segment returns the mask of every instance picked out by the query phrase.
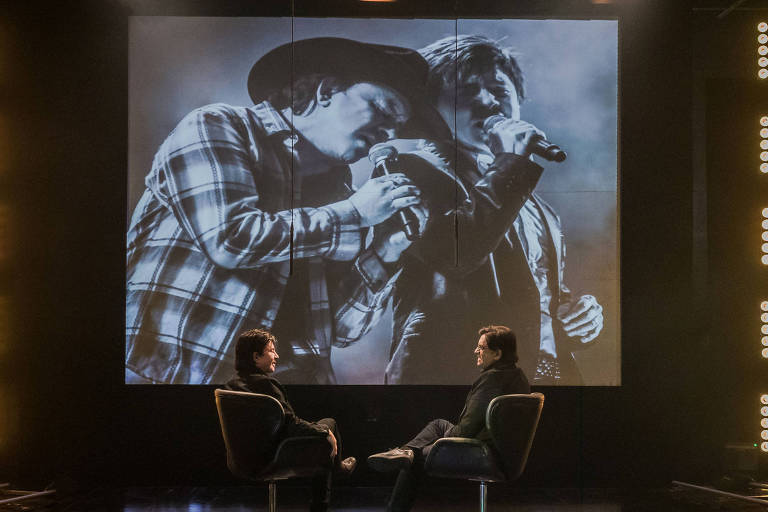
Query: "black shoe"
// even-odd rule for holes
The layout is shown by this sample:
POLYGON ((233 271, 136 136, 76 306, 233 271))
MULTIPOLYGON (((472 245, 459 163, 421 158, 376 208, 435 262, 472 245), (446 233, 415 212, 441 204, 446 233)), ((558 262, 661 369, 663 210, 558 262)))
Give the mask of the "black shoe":
POLYGON ((414 454, 412 450, 407 448, 394 448, 386 452, 383 452, 371 455, 367 459, 369 467, 380 472, 388 472, 403 469, 410 467, 413 462, 414 454))

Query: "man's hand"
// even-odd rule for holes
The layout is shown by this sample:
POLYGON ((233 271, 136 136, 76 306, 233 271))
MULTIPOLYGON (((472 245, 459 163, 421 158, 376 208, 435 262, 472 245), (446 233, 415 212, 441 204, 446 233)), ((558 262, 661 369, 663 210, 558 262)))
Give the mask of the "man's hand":
POLYGON ((377 225, 389 218, 400 209, 418 204, 421 192, 404 174, 396 173, 370 179, 357 191, 349 199, 357 210, 361 218, 361 227, 367 227, 377 225))
POLYGON ((337 441, 335 437, 332 432, 329 429, 328 434, 328 438, 327 436, 328 441, 331 445, 332 448, 331 453, 331 459, 335 458, 335 457, 337 453, 337 441))
POLYGON ((603 309, 594 296, 590 295, 583 295, 577 301, 561 305, 558 309, 558 317, 566 334, 570 337, 578 338, 581 343, 585 344, 590 342, 596 338, 602 330, 604 322, 603 309))
MULTIPOLYGON (((372 246, 373 249, 381 260, 386 263, 392 263, 398 261, 402 253, 410 246, 412 242, 408 240, 401 224, 395 218, 390 221, 380 225, 375 228, 372 246)), ((411 206, 411 210, 415 213, 419 224, 419 235, 423 234, 428 220, 428 210, 420 199, 419 202, 411 206)))
POLYGON ((498 155, 501 153, 512 153, 527 157, 531 155, 532 142, 538 137, 545 138, 545 134, 533 125, 524 121, 509 119, 499 122, 491 129, 487 132, 487 145, 494 155, 498 155))

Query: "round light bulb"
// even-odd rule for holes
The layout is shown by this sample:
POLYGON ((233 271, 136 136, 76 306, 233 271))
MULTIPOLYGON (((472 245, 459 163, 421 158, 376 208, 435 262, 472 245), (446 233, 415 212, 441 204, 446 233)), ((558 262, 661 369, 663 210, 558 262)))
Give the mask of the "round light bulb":
POLYGON ((762 357, 768 359, 768 348, 764 348, 762 351, 762 357))
POLYGON ((768 243, 763 243, 761 247, 763 253, 768 253, 768 243))
POLYGON ((768 242, 768 231, 763 231, 762 234, 762 239, 767 242, 768 242))
POLYGON ((760 141, 760 148, 766 150, 768 150, 768 140, 764 139, 760 141))
POLYGON ((760 153, 760 159, 765 162, 768 162, 768 151, 764 151, 760 153))
POLYGON ((762 116, 759 121, 761 126, 765 126, 768 127, 768 116, 762 116))
POLYGON ((765 335, 768 335, 768 325, 765 325, 765 324, 761 326, 761 333, 765 335))
POLYGON ((764 428, 768 428, 768 418, 762 418, 761 421, 761 427, 764 428))
POLYGON ((760 398, 761 403, 765 405, 768 405, 768 394, 762 394, 760 398))
POLYGON ((764 323, 768 323, 768 313, 762 313, 761 316, 761 321, 764 323))
POLYGON ((768 78, 768 69, 764 68, 760 68, 758 72, 758 78, 763 79, 764 79, 768 78))
MULTIPOLYGON (((768 230, 768 219, 764 219, 761 224, 763 229, 768 230)), ((768 252, 768 251, 764 251, 764 252, 768 252)))
POLYGON ((768 43, 768 34, 762 33, 760 35, 759 33, 757 40, 759 44, 764 44, 768 43))
POLYGON ((757 26, 757 30, 760 32, 764 32, 768 31, 768 23, 764 22, 760 22, 757 26))
POLYGON ((765 174, 768 173, 768 162, 765 162, 760 165, 760 171, 765 174))
POLYGON ((760 305, 760 309, 763 311, 768 311, 768 301, 762 301, 760 305))
POLYGON ((768 417, 768 406, 763 406, 761 409, 761 415, 765 417, 768 417))
POLYGON ((762 45, 758 47, 758 54, 762 56, 767 55, 768 53, 768 46, 762 45))
POLYGON ((762 210, 762 216, 766 218, 768 218, 768 207, 767 207, 762 210))
POLYGON ((768 442, 765 442, 761 443, 761 450, 764 452, 768 452, 768 442))
POLYGON ((762 128, 760 131, 760 136, 763 138, 768 138, 768 128, 762 128))
POLYGON ((762 430, 761 433, 761 438, 764 440, 768 440, 768 430, 762 430))
POLYGON ((761 341, 762 345, 768 347, 768 336, 763 336, 761 339, 761 341))
POLYGON ((767 265, 768 267, 768 254, 761 256, 761 261, 763 265, 767 265))
POLYGON ((764 57, 760 57, 758 60, 758 64, 760 67, 764 67, 768 66, 768 58, 764 57))

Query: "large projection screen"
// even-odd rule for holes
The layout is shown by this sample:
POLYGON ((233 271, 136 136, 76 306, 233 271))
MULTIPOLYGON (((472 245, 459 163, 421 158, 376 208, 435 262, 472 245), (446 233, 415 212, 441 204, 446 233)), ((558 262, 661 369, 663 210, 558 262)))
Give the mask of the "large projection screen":
MULTIPOLYGON (((280 358, 275 376, 284 384, 400 384, 467 385, 476 378, 477 329, 488 324, 507 325, 516 333, 520 365, 534 385, 616 386, 621 385, 618 200, 618 26, 617 20, 239 18, 134 16, 130 18, 129 77, 128 234, 126 281, 126 384, 222 384, 233 376, 237 335, 250 328, 268 328, 277 336, 280 358), (485 74, 486 78, 453 80, 454 93, 428 94, 424 101, 435 105, 449 135, 424 129, 412 138, 391 143, 400 153, 398 167, 420 188, 430 216, 423 239, 413 243, 396 262, 383 263, 371 256, 375 229, 357 229, 358 250, 340 249, 332 256, 305 249, 295 231, 293 242, 277 251, 261 231, 283 220, 284 240, 291 238, 290 221, 302 223, 302 213, 331 204, 330 191, 322 201, 312 196, 351 171, 350 196, 370 179, 373 166, 366 157, 334 170, 333 178, 299 175, 289 149, 303 139, 301 132, 268 134, 281 138, 288 164, 275 164, 253 138, 254 105, 247 88, 249 71, 256 61, 277 47, 309 38, 333 37, 418 50, 449 37, 457 53, 467 36, 481 36, 513 54, 524 78, 524 98, 519 99, 519 116, 568 153, 561 163, 532 158, 543 170, 538 181, 528 162, 516 162, 508 175, 507 196, 495 199, 484 193, 483 180, 496 161, 469 148, 462 138, 481 129, 466 120, 491 115, 488 105, 500 102, 494 89, 515 81, 505 72, 485 74), (229 235, 248 248, 237 258, 220 257, 208 242, 229 235), (512 216, 472 218, 481 210, 476 200, 484 205, 519 201, 512 216), (228 177, 236 156, 239 174, 228 177)), ((268 78, 290 84, 302 73, 287 59, 268 78)), ((310 57, 312 47, 293 45, 296 63, 310 57)))

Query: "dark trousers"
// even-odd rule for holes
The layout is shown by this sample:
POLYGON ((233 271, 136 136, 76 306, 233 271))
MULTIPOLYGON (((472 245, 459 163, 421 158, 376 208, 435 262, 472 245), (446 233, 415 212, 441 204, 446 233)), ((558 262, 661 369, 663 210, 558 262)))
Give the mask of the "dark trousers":
MULTIPOLYGON (((332 483, 332 475, 333 471, 325 471, 315 475, 312 479, 312 499, 310 507, 311 512, 324 512, 328 510, 330 500, 332 483)), ((332 418, 323 418, 314 423, 325 425, 332 432, 337 441, 337 454, 334 460, 333 469, 337 469, 342 458, 341 440, 336 421, 332 418)))
POLYGON ((387 512, 409 512, 415 500, 417 491, 424 475, 424 463, 432 447, 437 440, 446 436, 447 431, 455 425, 445 419, 437 419, 430 422, 412 439, 403 446, 409 448, 414 452, 414 462, 409 468, 401 470, 398 476, 387 508, 387 512))

